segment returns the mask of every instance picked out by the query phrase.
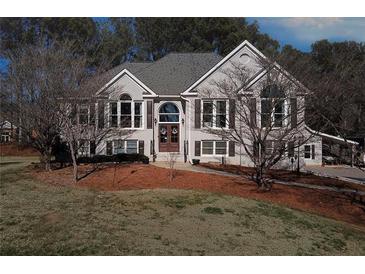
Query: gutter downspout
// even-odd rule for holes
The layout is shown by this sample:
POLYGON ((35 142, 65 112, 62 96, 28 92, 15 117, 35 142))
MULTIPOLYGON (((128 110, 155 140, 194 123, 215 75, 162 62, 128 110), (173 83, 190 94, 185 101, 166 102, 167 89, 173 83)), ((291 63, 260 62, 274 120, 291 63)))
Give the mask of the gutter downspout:
MULTIPOLYGON (((190 114, 190 101, 186 98, 181 95, 180 94, 180 98, 186 102, 185 113, 185 116, 184 131, 185 129, 184 136, 185 139, 184 142, 185 144, 186 142, 187 160, 191 165, 190 150, 190 145, 189 141, 191 140, 191 131, 189 128, 189 133, 188 140, 186 140, 186 133, 188 126, 188 121, 190 127, 190 115, 188 115, 186 115, 188 112, 189 110, 189 114, 190 114), (189 117, 189 122, 188 119, 185 118, 189 117)), ((185 151, 184 152, 185 154, 185 151)))

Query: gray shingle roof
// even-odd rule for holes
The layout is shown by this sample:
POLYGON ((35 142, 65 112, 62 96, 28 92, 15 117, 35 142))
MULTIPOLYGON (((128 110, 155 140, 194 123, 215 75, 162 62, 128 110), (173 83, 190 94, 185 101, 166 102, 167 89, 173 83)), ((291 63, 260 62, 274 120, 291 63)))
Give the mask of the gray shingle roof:
POLYGON ((140 63, 126 62, 116 67, 107 72, 110 76, 111 79, 124 69, 128 70, 158 95, 178 95, 183 92, 220 61, 222 57, 214 53, 171 53, 155 62, 140 63))

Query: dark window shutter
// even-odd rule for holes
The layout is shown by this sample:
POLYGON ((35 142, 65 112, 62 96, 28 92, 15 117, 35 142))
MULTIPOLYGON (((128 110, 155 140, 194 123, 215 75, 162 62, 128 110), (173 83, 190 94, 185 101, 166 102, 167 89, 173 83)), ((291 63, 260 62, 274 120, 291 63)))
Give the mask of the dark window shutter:
POLYGON ((104 113, 105 115, 104 110, 104 102, 100 101, 98 103, 98 128, 100 129, 104 128, 104 122, 105 120, 104 113))
POLYGON ((229 155, 230 157, 234 157, 235 155, 235 142, 233 141, 229 141, 229 155))
POLYGON ((258 151, 259 149, 258 142, 254 141, 252 147, 252 151, 253 155, 255 158, 258 157, 258 151))
POLYGON ((138 143, 139 147, 139 154, 144 155, 144 141, 143 140, 139 140, 139 145, 138 143))
POLYGON ((315 145, 312 145, 312 159, 315 159, 315 145))
POLYGON ((154 141, 150 140, 150 155, 153 155, 153 142, 154 141))
POLYGON ((201 100, 199 99, 195 99, 195 128, 200 128, 201 126, 201 100))
POLYGON ((290 102, 291 112, 290 116, 291 118, 291 128, 295 128, 297 125, 297 98, 290 98, 290 102))
POLYGON ((256 98, 250 98, 249 104, 250 116, 250 122, 252 127, 256 127, 256 113, 257 115, 256 106, 256 98))
POLYGON ((95 141, 90 141, 90 153, 91 155, 95 155, 96 153, 96 145, 95 141))
POLYGON ((201 154, 201 142, 199 141, 195 141, 195 156, 200 156, 201 154))
POLYGON ((111 155, 113 154, 112 141, 107 141, 106 144, 106 153, 107 155, 111 155))
POLYGON ((294 157, 294 141, 290 141, 289 143, 288 141, 288 157, 294 157))
POLYGON ((153 123, 152 118, 153 120, 152 109, 152 101, 147 101, 147 129, 152 129, 152 125, 153 123))
POLYGON ((229 128, 235 128, 235 116, 236 108, 235 101, 234 99, 230 99, 229 102, 229 128))
POLYGON ((90 118, 89 122, 90 120, 90 125, 95 125, 95 103, 91 103, 90 106, 90 118))
POLYGON ((72 103, 70 116, 72 124, 75 125, 77 124, 77 119, 78 115, 77 106, 76 104, 73 104, 72 103))

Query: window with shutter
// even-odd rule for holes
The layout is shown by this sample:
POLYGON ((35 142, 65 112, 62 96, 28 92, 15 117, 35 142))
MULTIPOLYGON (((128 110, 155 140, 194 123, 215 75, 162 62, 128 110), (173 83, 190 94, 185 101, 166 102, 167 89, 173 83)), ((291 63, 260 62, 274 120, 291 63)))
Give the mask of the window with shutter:
POLYGON ((113 153, 113 146, 112 141, 107 141, 106 144, 106 154, 108 155, 112 155, 113 153))
POLYGON ((229 128, 235 128, 235 121, 236 107, 235 103, 236 103, 234 99, 230 99, 229 102, 229 128))
POLYGON ((291 112, 290 117, 291 127, 294 128, 297 126, 297 98, 291 98, 290 100, 290 104, 291 112))
POLYGON ((104 102, 100 101, 98 103, 98 128, 100 129, 104 128, 104 102))
POLYGON ((152 101, 147 101, 147 129, 152 129, 153 120, 151 119, 153 119, 152 110, 152 101))
POLYGON ((288 156, 289 158, 294 157, 294 141, 290 141, 289 143, 288 141, 288 156))
POLYGON ((233 141, 229 141, 229 155, 230 157, 234 157, 235 155, 235 142, 233 141))
POLYGON ((144 141, 143 140, 139 140, 138 149, 139 147, 139 154, 144 155, 144 141))
POLYGON ((256 98, 250 98, 250 103, 249 101, 250 109, 250 122, 252 127, 256 127, 256 111, 257 113, 256 106, 256 98))
POLYGON ((201 151, 201 142, 199 141, 195 141, 195 156, 200 156, 201 154, 200 149, 201 151))
POLYGON ((194 102, 195 108, 195 112, 194 116, 195 120, 194 123, 195 128, 200 128, 201 126, 201 100, 199 99, 195 99, 195 104, 194 102))

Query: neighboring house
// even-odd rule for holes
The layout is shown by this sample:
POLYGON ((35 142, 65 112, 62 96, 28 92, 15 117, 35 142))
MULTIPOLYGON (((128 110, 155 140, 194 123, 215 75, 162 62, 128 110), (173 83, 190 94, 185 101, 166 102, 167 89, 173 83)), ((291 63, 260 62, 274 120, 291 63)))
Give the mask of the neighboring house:
MULTIPOLYGON (((220 105, 218 112, 215 108, 212 112, 206 113, 204 109, 212 103, 211 99, 203 97, 202 91, 210 87, 211 80, 219 80, 223 78, 222 70, 228 68, 234 61, 248 66, 254 70, 257 65, 255 61, 257 56, 263 56, 250 42, 245 41, 224 58, 214 53, 171 53, 155 62, 137 63, 125 63, 109 71, 110 81, 93 96, 97 101, 96 108, 89 109, 87 105, 79 105, 80 120, 86 121, 91 119, 88 115, 96 113, 95 123, 97 127, 112 127, 114 133, 97 146, 84 142, 82 152, 88 154, 141 153, 161 161, 166 161, 170 152, 177 153, 177 160, 190 162, 194 159, 198 159, 202 162, 221 162, 223 157, 226 163, 231 164, 252 165, 250 160, 239 145, 224 140, 203 130, 207 123, 210 125, 229 128, 233 123, 229 121, 234 119, 233 102, 218 94, 214 100, 214 104, 220 105), (133 131, 128 137, 121 136, 120 131, 127 128, 133 131), (228 120, 224 125, 217 125, 218 121, 228 120)), ((312 138, 300 148, 300 164, 322 164, 322 144, 321 137, 317 136, 312 138)), ((256 102, 258 107, 260 103, 260 91, 254 83, 251 88, 257 98, 256 102)), ((287 159, 282 161, 282 166, 290 167, 294 163, 290 158, 295 155, 288 155, 287 159)), ((297 101, 304 104, 304 95, 298 95, 297 101)), ((303 135, 311 136, 309 131, 303 126, 303 135)), ((257 73, 257 82, 265 73, 257 73)))
POLYGON ((11 123, 7 121, 4 121, 0 122, 0 142, 3 143, 9 143, 15 141, 16 131, 17 128, 11 123))

